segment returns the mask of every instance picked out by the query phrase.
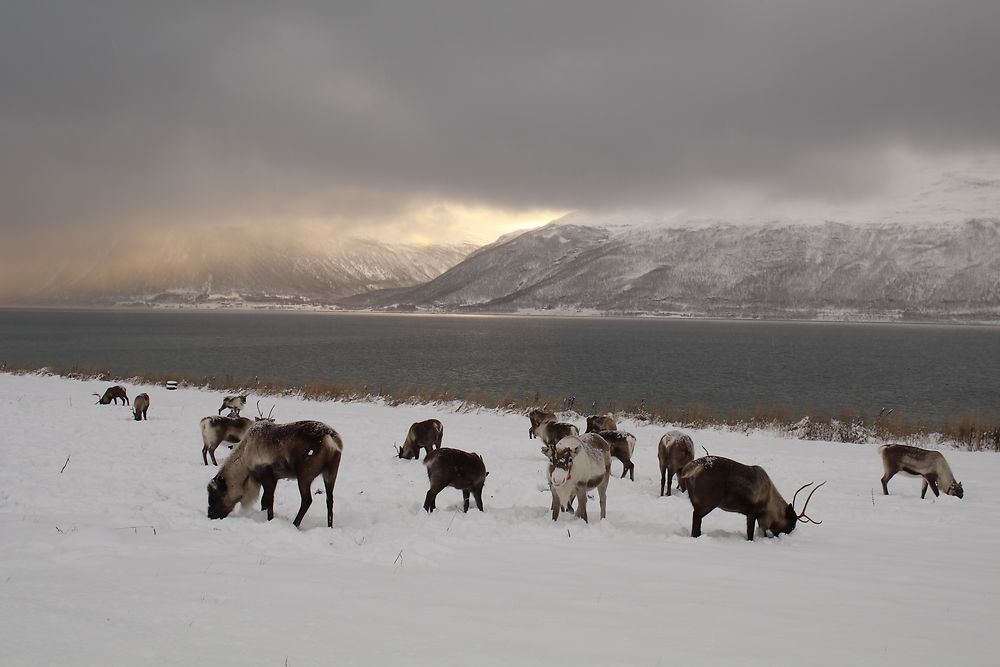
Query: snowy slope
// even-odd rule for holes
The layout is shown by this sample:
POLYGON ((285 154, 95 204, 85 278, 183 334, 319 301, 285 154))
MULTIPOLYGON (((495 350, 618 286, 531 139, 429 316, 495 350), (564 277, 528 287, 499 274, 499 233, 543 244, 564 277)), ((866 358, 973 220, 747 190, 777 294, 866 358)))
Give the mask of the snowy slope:
POLYGON ((6 294, 0 289, 0 298, 35 303, 54 302, 84 304, 140 301, 189 303, 209 299, 272 301, 285 297, 310 302, 329 303, 339 298, 373 290, 415 285, 430 280, 462 260, 474 247, 466 244, 422 246, 386 243, 363 239, 337 239, 326 236, 290 233, 269 235, 252 229, 208 229, 204 230, 156 231, 110 239, 105 255, 88 259, 79 257, 48 268, 44 278, 23 292, 6 294))
POLYGON ((480 250, 429 283, 406 290, 363 295, 351 304, 381 306, 400 303, 451 310, 463 308, 492 311, 512 311, 522 309, 564 309, 725 316, 782 316, 821 317, 830 313, 885 319, 904 317, 997 319, 1000 315, 1000 218, 939 225, 818 223, 716 224, 705 226, 659 228, 647 225, 580 225, 569 222, 554 223, 480 250))
POLYGON ((683 495, 659 499, 655 444, 664 428, 623 424, 638 436, 635 483, 614 478, 608 490, 608 519, 587 525, 565 515, 551 522, 538 442, 526 440, 527 420, 519 415, 456 413, 453 407, 412 407, 276 400, 275 414, 283 420, 318 417, 338 429, 347 444, 336 490, 336 525, 328 530, 321 501, 314 503, 299 532, 289 524, 299 503, 293 482, 279 484, 274 522, 251 510, 220 521, 207 521, 205 485, 216 471, 201 464, 198 419, 218 408, 219 394, 130 386, 131 396, 145 388, 153 398, 147 423, 132 422, 125 407, 95 406, 90 393, 103 385, 49 377, 0 375, 0 418, 8 426, 0 443, 0 628, 0 665, 214 664, 219 665, 408 664, 412 665, 611 664, 810 664, 995 665, 991 628, 1000 620, 1000 535, 994 502, 1000 459, 996 454, 948 452, 967 497, 919 500, 917 480, 896 478, 889 497, 873 494, 881 472, 876 448, 709 431, 690 431, 696 442, 715 453, 763 465, 785 494, 804 481, 829 479, 809 507, 822 526, 805 525, 788 537, 744 542, 742 516, 717 512, 705 519, 705 537, 689 538, 690 505, 683 495), (432 416, 444 421, 445 445, 480 451, 489 468, 485 513, 459 514, 461 493, 447 489, 438 499, 439 511, 428 517, 420 507, 428 484, 422 464, 391 457, 410 422, 432 416))

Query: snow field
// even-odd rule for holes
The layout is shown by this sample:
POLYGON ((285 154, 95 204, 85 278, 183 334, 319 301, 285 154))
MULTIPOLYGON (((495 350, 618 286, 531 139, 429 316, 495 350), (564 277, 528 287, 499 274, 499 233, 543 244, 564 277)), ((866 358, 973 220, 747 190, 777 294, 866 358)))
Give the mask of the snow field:
POLYGON ((457 414, 454 406, 408 406, 262 399, 280 421, 319 419, 338 429, 346 445, 335 493, 335 528, 326 528, 322 496, 316 496, 300 531, 290 525, 300 501, 293 481, 278 483, 274 522, 253 506, 219 522, 206 519, 206 485, 217 469, 201 464, 199 418, 217 413, 220 393, 128 385, 130 397, 145 390, 151 397, 148 422, 134 422, 126 407, 93 405, 106 384, 53 377, 0 375, 0 418, 7 428, 0 440, 0 665, 215 664, 331 664, 494 665, 551 663, 665 665, 681 660, 686 664, 997 664, 990 631, 1000 619, 1000 533, 994 501, 1000 458, 989 453, 945 452, 956 477, 965 484, 966 498, 919 499, 919 480, 899 475, 890 482, 890 497, 880 495, 881 463, 875 446, 811 442, 710 430, 684 430, 712 453, 763 466, 788 500, 799 484, 829 480, 813 499, 808 513, 824 525, 802 525, 789 536, 745 542, 743 516, 716 511, 705 518, 703 538, 690 539, 691 506, 684 493, 660 499, 656 443, 667 428, 627 422, 618 425, 636 435, 636 482, 618 479, 622 464, 613 459, 607 519, 601 522, 595 493, 589 525, 564 513, 552 523, 540 441, 527 439, 527 418, 487 411, 457 414), (434 417, 444 422, 444 445, 481 453, 490 472, 484 494, 486 512, 461 513, 461 491, 443 490, 432 516, 421 510, 428 479, 423 464, 394 456, 411 422, 434 417))

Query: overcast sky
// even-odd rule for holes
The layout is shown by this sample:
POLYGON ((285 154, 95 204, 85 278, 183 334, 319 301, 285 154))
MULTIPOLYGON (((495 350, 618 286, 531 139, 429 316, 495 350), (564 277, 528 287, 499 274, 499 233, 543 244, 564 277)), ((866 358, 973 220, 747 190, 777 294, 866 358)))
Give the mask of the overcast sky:
POLYGON ((931 158, 1000 150, 1000 1, 910 0, 617 2, 489 0, 283 3, 59 2, 5 2, 0 13, 0 230, 7 239, 24 241, 142 225, 321 224, 338 233, 369 233, 396 239, 485 240, 509 228, 540 223, 572 209, 600 214, 625 209, 666 209, 743 193, 769 201, 806 199, 835 206, 877 196, 893 178, 900 154, 931 158))

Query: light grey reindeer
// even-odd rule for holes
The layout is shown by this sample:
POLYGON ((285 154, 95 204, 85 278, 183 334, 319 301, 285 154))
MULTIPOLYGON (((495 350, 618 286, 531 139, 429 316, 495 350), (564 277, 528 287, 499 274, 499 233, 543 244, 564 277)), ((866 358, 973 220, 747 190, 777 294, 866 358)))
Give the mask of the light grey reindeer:
POLYGON ((940 452, 899 444, 890 444, 879 447, 884 471, 881 481, 884 495, 888 495, 887 483, 898 472, 922 477, 921 498, 925 498, 926 492, 929 486, 936 497, 940 495, 939 488, 949 495, 963 498, 964 492, 962 484, 956 480, 945 458, 940 452))

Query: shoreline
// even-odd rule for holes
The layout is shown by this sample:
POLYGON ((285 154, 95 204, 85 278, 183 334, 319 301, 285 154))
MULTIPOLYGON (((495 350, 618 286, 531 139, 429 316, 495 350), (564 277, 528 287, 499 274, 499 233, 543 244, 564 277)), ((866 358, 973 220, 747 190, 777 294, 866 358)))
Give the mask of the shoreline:
POLYGON ((511 312, 421 311, 395 311, 316 306, 276 307, 270 306, 214 306, 206 307, 194 306, 46 305, 0 304, 0 312, 68 312, 232 314, 279 314, 436 317, 564 319, 569 320, 619 320, 661 322, 703 321, 726 323, 870 325, 969 327, 1000 328, 1000 320, 892 319, 845 318, 727 317, 704 315, 661 314, 657 313, 629 314, 563 310, 553 311, 527 310, 511 312))

